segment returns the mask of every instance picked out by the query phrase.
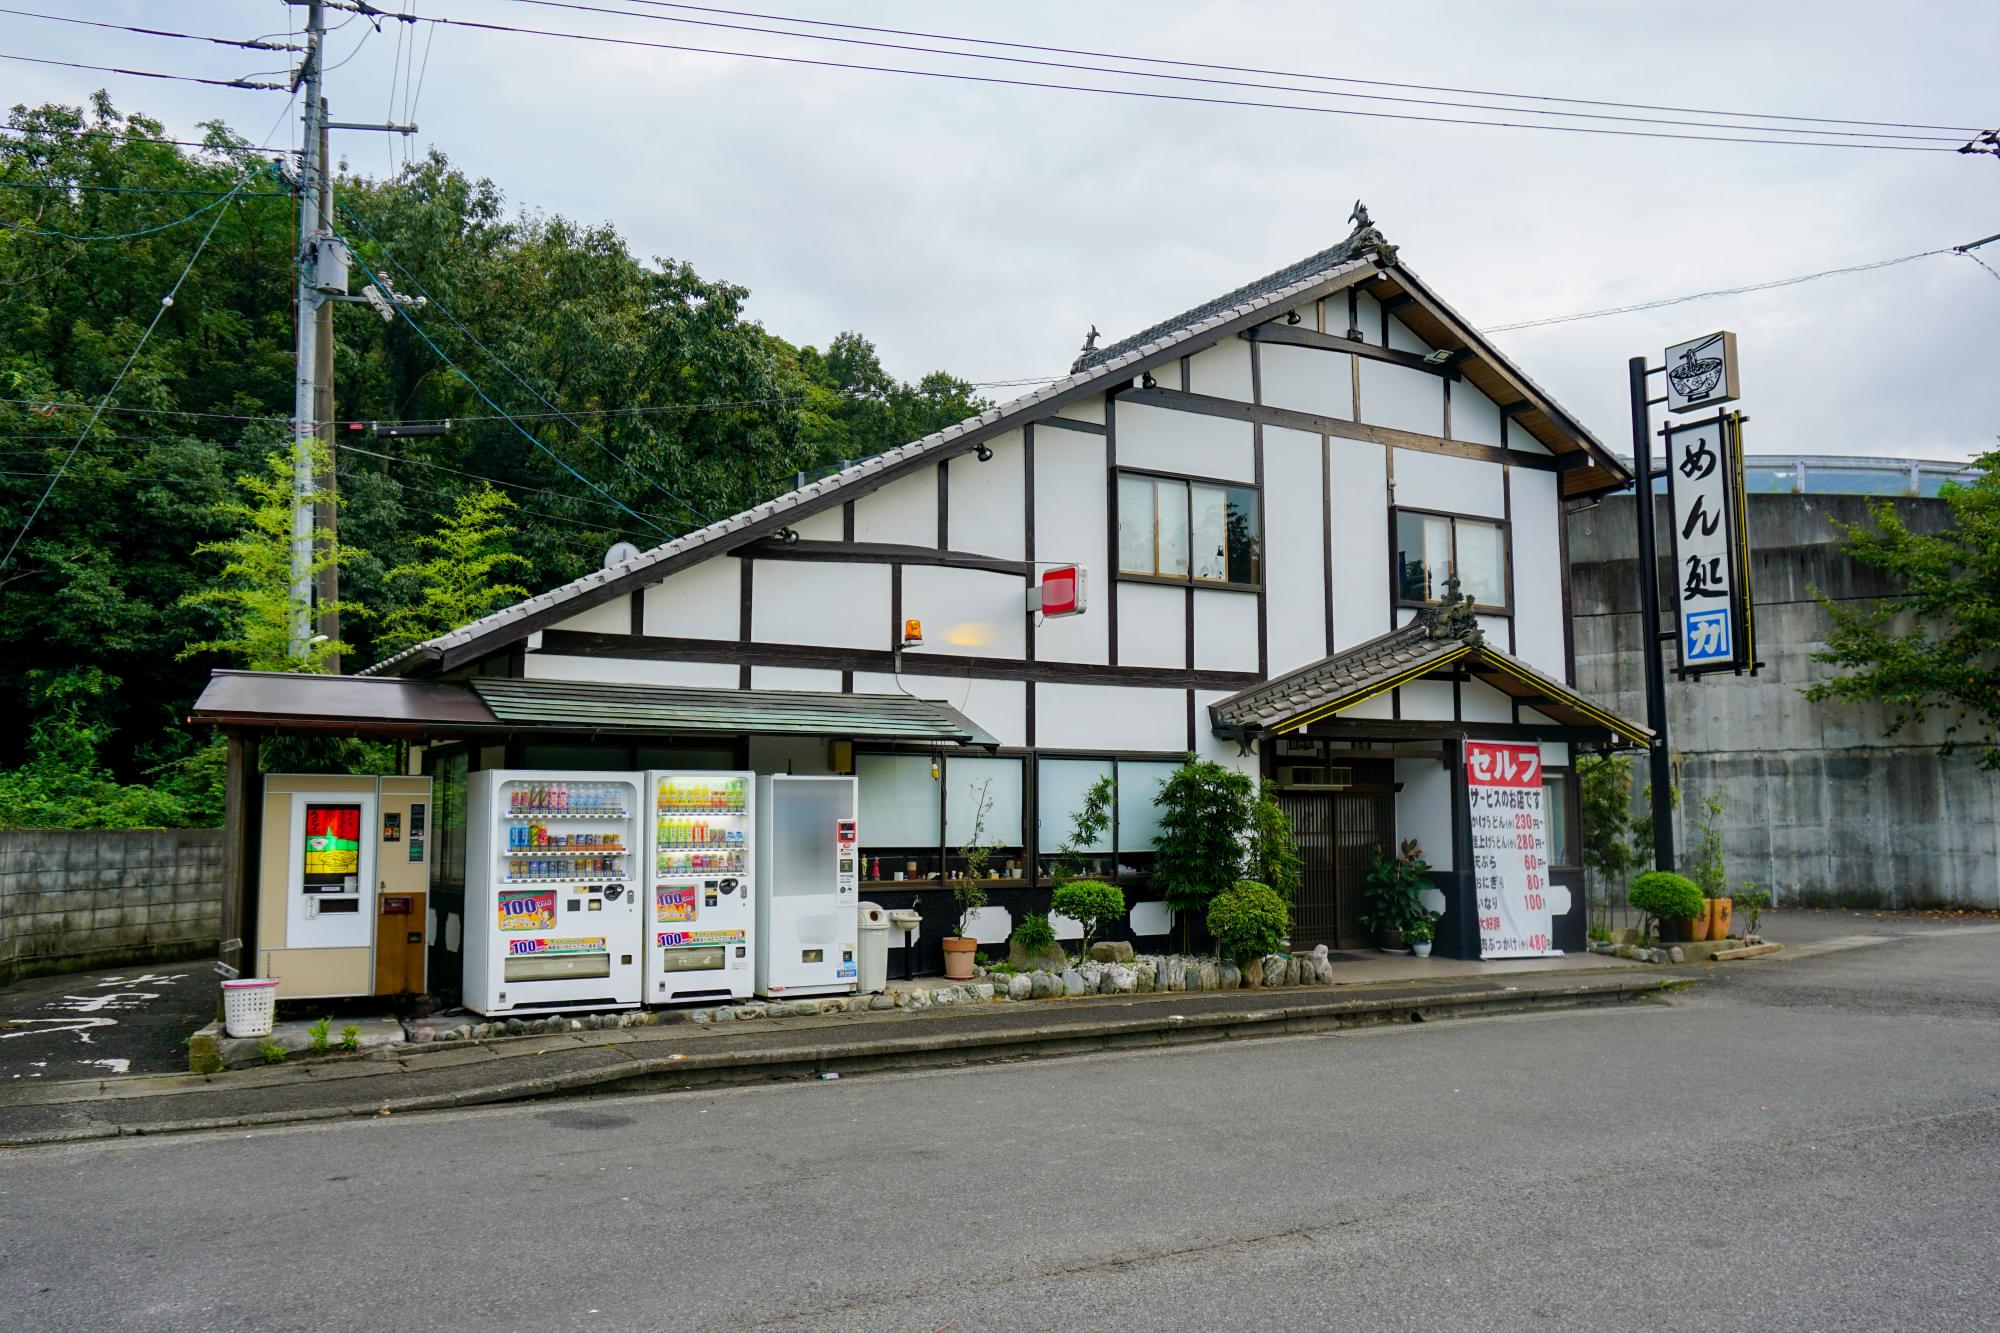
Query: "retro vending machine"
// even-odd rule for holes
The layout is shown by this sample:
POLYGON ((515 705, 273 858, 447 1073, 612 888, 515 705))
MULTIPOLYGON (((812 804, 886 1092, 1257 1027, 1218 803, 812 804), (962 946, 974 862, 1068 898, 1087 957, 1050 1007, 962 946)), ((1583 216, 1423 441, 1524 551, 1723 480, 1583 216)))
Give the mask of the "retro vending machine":
POLYGON ((856 816, 857 787, 855 777, 767 775, 756 779, 760 810, 755 871, 757 927, 755 948, 757 994, 770 996, 853 993, 857 984, 858 897, 859 861, 856 816))
POLYGON ((646 773, 646 808, 650 810, 645 903, 645 1003, 656 1004, 704 998, 743 998, 753 993, 756 923, 753 870, 756 796, 750 772, 652 772, 646 773))
POLYGON ((637 773, 491 770, 471 774, 468 804, 463 997, 464 1006, 484 1015, 635 1007, 641 1000, 644 944, 640 895, 644 880, 634 861, 645 851, 640 823, 643 776, 637 773))

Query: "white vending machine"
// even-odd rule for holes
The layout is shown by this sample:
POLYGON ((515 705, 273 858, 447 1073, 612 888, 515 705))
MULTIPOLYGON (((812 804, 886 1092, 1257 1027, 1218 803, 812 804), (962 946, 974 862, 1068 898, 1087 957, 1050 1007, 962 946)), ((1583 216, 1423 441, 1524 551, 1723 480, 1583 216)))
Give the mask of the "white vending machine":
POLYGON ((641 1002, 644 945, 640 873, 634 862, 645 851, 640 822, 643 777, 638 773, 490 770, 471 774, 467 827, 463 1001, 467 1008, 484 1015, 634 1007, 641 1002))
POLYGON ((857 986, 858 901, 859 860, 856 815, 857 787, 854 777, 768 775, 756 779, 760 816, 757 826, 756 885, 756 992, 764 996, 784 996, 853 993, 857 986))
POLYGON ((756 798, 754 775, 748 772, 652 772, 646 774, 647 808, 650 812, 645 903, 645 1002, 649 1004, 750 996, 754 985, 753 951, 757 931, 753 865, 756 798))

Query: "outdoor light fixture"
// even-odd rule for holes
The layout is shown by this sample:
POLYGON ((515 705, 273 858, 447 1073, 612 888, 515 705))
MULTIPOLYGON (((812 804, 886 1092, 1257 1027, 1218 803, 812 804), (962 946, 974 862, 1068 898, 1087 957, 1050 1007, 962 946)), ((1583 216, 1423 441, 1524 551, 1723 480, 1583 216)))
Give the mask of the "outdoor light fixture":
POLYGON ((1296 326, 1302 322, 1302 318, 1296 309, 1287 313, 1286 320, 1288 325, 1296 326))
POLYGON ((800 539, 799 534, 789 527, 782 527, 777 534, 782 543, 786 545, 796 545, 800 539))
POLYGON ((1423 359, 1426 365, 1440 365, 1450 360, 1456 354, 1450 349, 1440 348, 1429 353, 1423 359))
POLYGON ((983 463, 991 461, 994 455, 992 450, 986 445, 982 443, 975 447, 975 456, 978 461, 983 463))
POLYGON ((1156 381, 1151 372, 1146 372, 1142 374, 1142 387, 1150 389, 1156 387, 1156 381))
POLYGON ((921 620, 916 618, 910 618, 904 620, 903 629, 902 647, 908 648, 922 645, 924 641, 921 620))

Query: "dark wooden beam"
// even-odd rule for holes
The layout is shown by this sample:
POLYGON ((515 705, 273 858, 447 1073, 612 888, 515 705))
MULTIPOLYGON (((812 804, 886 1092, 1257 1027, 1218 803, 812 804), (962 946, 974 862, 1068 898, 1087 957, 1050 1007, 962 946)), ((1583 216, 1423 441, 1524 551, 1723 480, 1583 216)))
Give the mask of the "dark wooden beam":
POLYGON ((1280 321, 1256 325, 1239 335, 1249 341, 1281 344, 1342 353, 1377 360, 1449 379, 1461 378, 1461 372, 1447 364, 1430 364, 1419 354, 1374 345, 1318 332, 1301 326, 1291 326, 1280 321))
POLYGON ((1035 420, 1034 425, 1044 425, 1077 432, 1103 436, 1106 432, 1106 427, 1102 424, 1077 420, 1056 415, 1052 415, 1035 420))
POLYGON ((1029 563, 972 553, 911 545, 802 539, 792 543, 769 539, 728 552, 738 558, 760 560, 945 566, 1020 576, 1033 572, 1029 563))
POLYGON ((1500 723, 1476 723, 1382 719, 1332 719, 1310 723, 1302 733, 1310 737, 1340 739, 1402 740, 1419 739, 1462 740, 1475 731, 1483 737, 1570 741, 1600 740, 1606 733, 1604 728, 1500 723))

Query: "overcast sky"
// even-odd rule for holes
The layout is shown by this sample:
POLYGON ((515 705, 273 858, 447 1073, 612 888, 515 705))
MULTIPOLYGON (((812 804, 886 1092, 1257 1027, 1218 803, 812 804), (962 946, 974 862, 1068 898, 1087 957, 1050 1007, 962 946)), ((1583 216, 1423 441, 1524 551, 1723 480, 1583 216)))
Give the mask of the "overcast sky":
MULTIPOLYGON (((616 224, 637 253, 687 259, 705 276, 748 285, 753 316, 789 340, 822 344, 844 328, 865 331, 901 377, 941 368, 979 382, 1063 373, 1091 323, 1112 340, 1339 240, 1358 196, 1413 270, 1481 327, 1739 285, 1952 246, 2000 231, 2000 158, 1612 138, 1107 97, 416 25, 420 141, 501 186, 512 205, 616 224)), ((1971 126, 1993 116, 2000 5, 1811 3, 1336 3, 1331 0, 1187 0, 949 5, 901 0, 763 0, 763 12, 1309 73, 1680 106, 1971 126)), ((1959 255, 1755 294, 1494 336, 1499 345, 1615 450, 1629 450, 1624 360, 1723 326, 1739 333, 1751 451, 1969 458, 2000 436, 2000 281, 1959 255)), ((710 29, 510 0, 376 0, 421 14, 835 60, 1131 88, 1141 81, 710 29)), ((285 97, 0 61, 6 102, 81 101, 96 86, 182 130, 215 116, 257 140, 278 116, 285 97)), ((225 77, 267 69, 285 58, 0 14, 0 52, 225 77)), ((21 0, 20 8, 238 38, 301 22, 277 0, 21 0)), ((380 120, 390 111, 400 23, 375 36, 357 19, 333 38, 329 93, 336 119, 380 120)), ((1186 84, 1188 93, 1449 117, 1451 109, 1186 84)), ((385 135, 342 133, 336 150, 360 171, 386 172, 399 151, 385 135)), ((643 11, 637 0, 576 0, 597 9, 643 11)), ((1999 270, 2000 242, 1981 252, 1999 270)))

